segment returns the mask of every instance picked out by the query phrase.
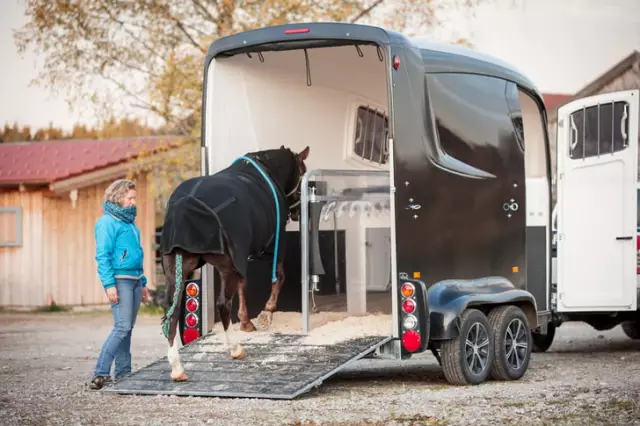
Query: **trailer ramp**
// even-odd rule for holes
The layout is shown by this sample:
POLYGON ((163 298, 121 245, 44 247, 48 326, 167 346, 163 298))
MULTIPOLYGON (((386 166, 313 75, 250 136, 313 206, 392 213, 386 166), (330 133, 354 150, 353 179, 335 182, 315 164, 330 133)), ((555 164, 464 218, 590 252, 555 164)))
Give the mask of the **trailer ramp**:
POLYGON ((325 380, 356 360, 366 356, 393 338, 389 336, 367 336, 348 339, 336 343, 320 344, 304 343, 304 334, 267 334, 257 333, 256 337, 242 342, 248 356, 241 360, 232 360, 219 334, 210 334, 180 349, 181 362, 190 379, 185 382, 173 382, 170 377, 170 366, 165 356, 104 390, 120 394, 156 394, 190 396, 235 397, 277 399, 293 399, 320 385, 325 380))

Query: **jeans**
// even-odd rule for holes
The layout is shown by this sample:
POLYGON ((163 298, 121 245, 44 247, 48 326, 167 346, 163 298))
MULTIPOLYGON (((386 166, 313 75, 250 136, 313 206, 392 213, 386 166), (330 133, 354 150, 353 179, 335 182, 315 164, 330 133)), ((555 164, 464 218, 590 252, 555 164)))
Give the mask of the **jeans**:
POLYGON ((130 351, 132 331, 134 327, 142 296, 142 285, 139 280, 131 279, 117 279, 116 285, 119 301, 115 304, 111 303, 111 308, 114 322, 114 326, 103 345, 94 370, 94 378, 97 376, 110 376, 111 365, 115 362, 115 368, 114 375, 116 380, 131 373, 131 355, 130 351))

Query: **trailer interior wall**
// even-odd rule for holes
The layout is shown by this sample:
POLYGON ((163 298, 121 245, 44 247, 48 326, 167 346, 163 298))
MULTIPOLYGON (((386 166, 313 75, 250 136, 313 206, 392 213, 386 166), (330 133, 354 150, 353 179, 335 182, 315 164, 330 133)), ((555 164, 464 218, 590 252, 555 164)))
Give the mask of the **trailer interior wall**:
MULTIPOLYGON (((358 123, 362 124, 362 115, 358 117, 358 109, 365 106, 372 115, 376 112, 387 115, 388 98, 387 89, 386 60, 383 50, 369 45, 360 45, 360 52, 353 46, 308 49, 308 74, 304 50, 297 50, 257 53, 237 55, 229 58, 214 59, 208 70, 206 93, 206 137, 211 174, 225 168, 238 157, 248 152, 285 146, 299 152, 309 145, 311 152, 306 163, 308 169, 340 169, 389 170, 388 163, 382 164, 359 157, 354 151, 358 123)), ((388 208, 369 216, 358 214, 351 217, 344 213, 338 222, 338 228, 346 231, 345 242, 347 297, 350 313, 364 313, 365 288, 382 289, 387 285, 391 264, 390 218, 388 208)), ((331 189, 339 189, 343 186, 371 186, 371 178, 332 179, 328 182, 331 189)), ((333 219, 321 221, 320 230, 333 230, 333 219)), ((376 135, 377 140, 386 140, 386 132, 380 127, 376 135)), ((299 223, 288 223, 287 231, 297 231, 299 223)), ((332 258, 322 262, 333 262, 332 258)))
POLYGON ((519 98, 522 120, 525 151, 526 205, 527 249, 527 270, 528 290, 536 297, 538 311, 544 311, 548 310, 550 269, 546 260, 549 258, 548 251, 550 240, 549 226, 551 209, 549 197, 549 180, 547 176, 546 130, 539 107, 529 95, 519 90, 519 98))

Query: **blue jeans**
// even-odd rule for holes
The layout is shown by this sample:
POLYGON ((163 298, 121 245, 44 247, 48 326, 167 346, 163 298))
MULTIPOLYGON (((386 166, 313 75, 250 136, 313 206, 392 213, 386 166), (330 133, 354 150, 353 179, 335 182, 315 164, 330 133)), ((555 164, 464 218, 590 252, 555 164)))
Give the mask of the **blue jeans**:
POLYGON ((114 326, 103 345, 94 370, 94 378, 97 376, 110 376, 111 365, 115 362, 115 368, 114 375, 116 380, 131 373, 131 355, 130 351, 132 331, 134 327, 142 296, 142 285, 139 280, 131 279, 117 279, 116 285, 119 301, 115 304, 111 303, 111 308, 114 321, 114 326))

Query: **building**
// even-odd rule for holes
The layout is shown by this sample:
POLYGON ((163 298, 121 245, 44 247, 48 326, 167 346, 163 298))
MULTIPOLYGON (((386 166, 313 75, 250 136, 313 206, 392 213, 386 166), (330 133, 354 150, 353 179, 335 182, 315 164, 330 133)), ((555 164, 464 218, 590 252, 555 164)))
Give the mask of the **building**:
MULTIPOLYGON (((170 139, 158 137, 106 140, 75 140, 0 144, 0 307, 32 308, 54 304, 61 306, 85 306, 105 304, 107 300, 97 275, 95 255, 94 224, 103 213, 101 208, 105 188, 115 179, 126 177, 134 168, 133 161, 150 161, 142 154, 155 152, 160 148, 170 145, 170 139)), ((155 218, 154 197, 149 174, 143 173, 136 175, 138 216, 136 222, 140 229, 145 258, 144 268, 151 288, 155 285, 154 243, 155 233, 155 218)))

